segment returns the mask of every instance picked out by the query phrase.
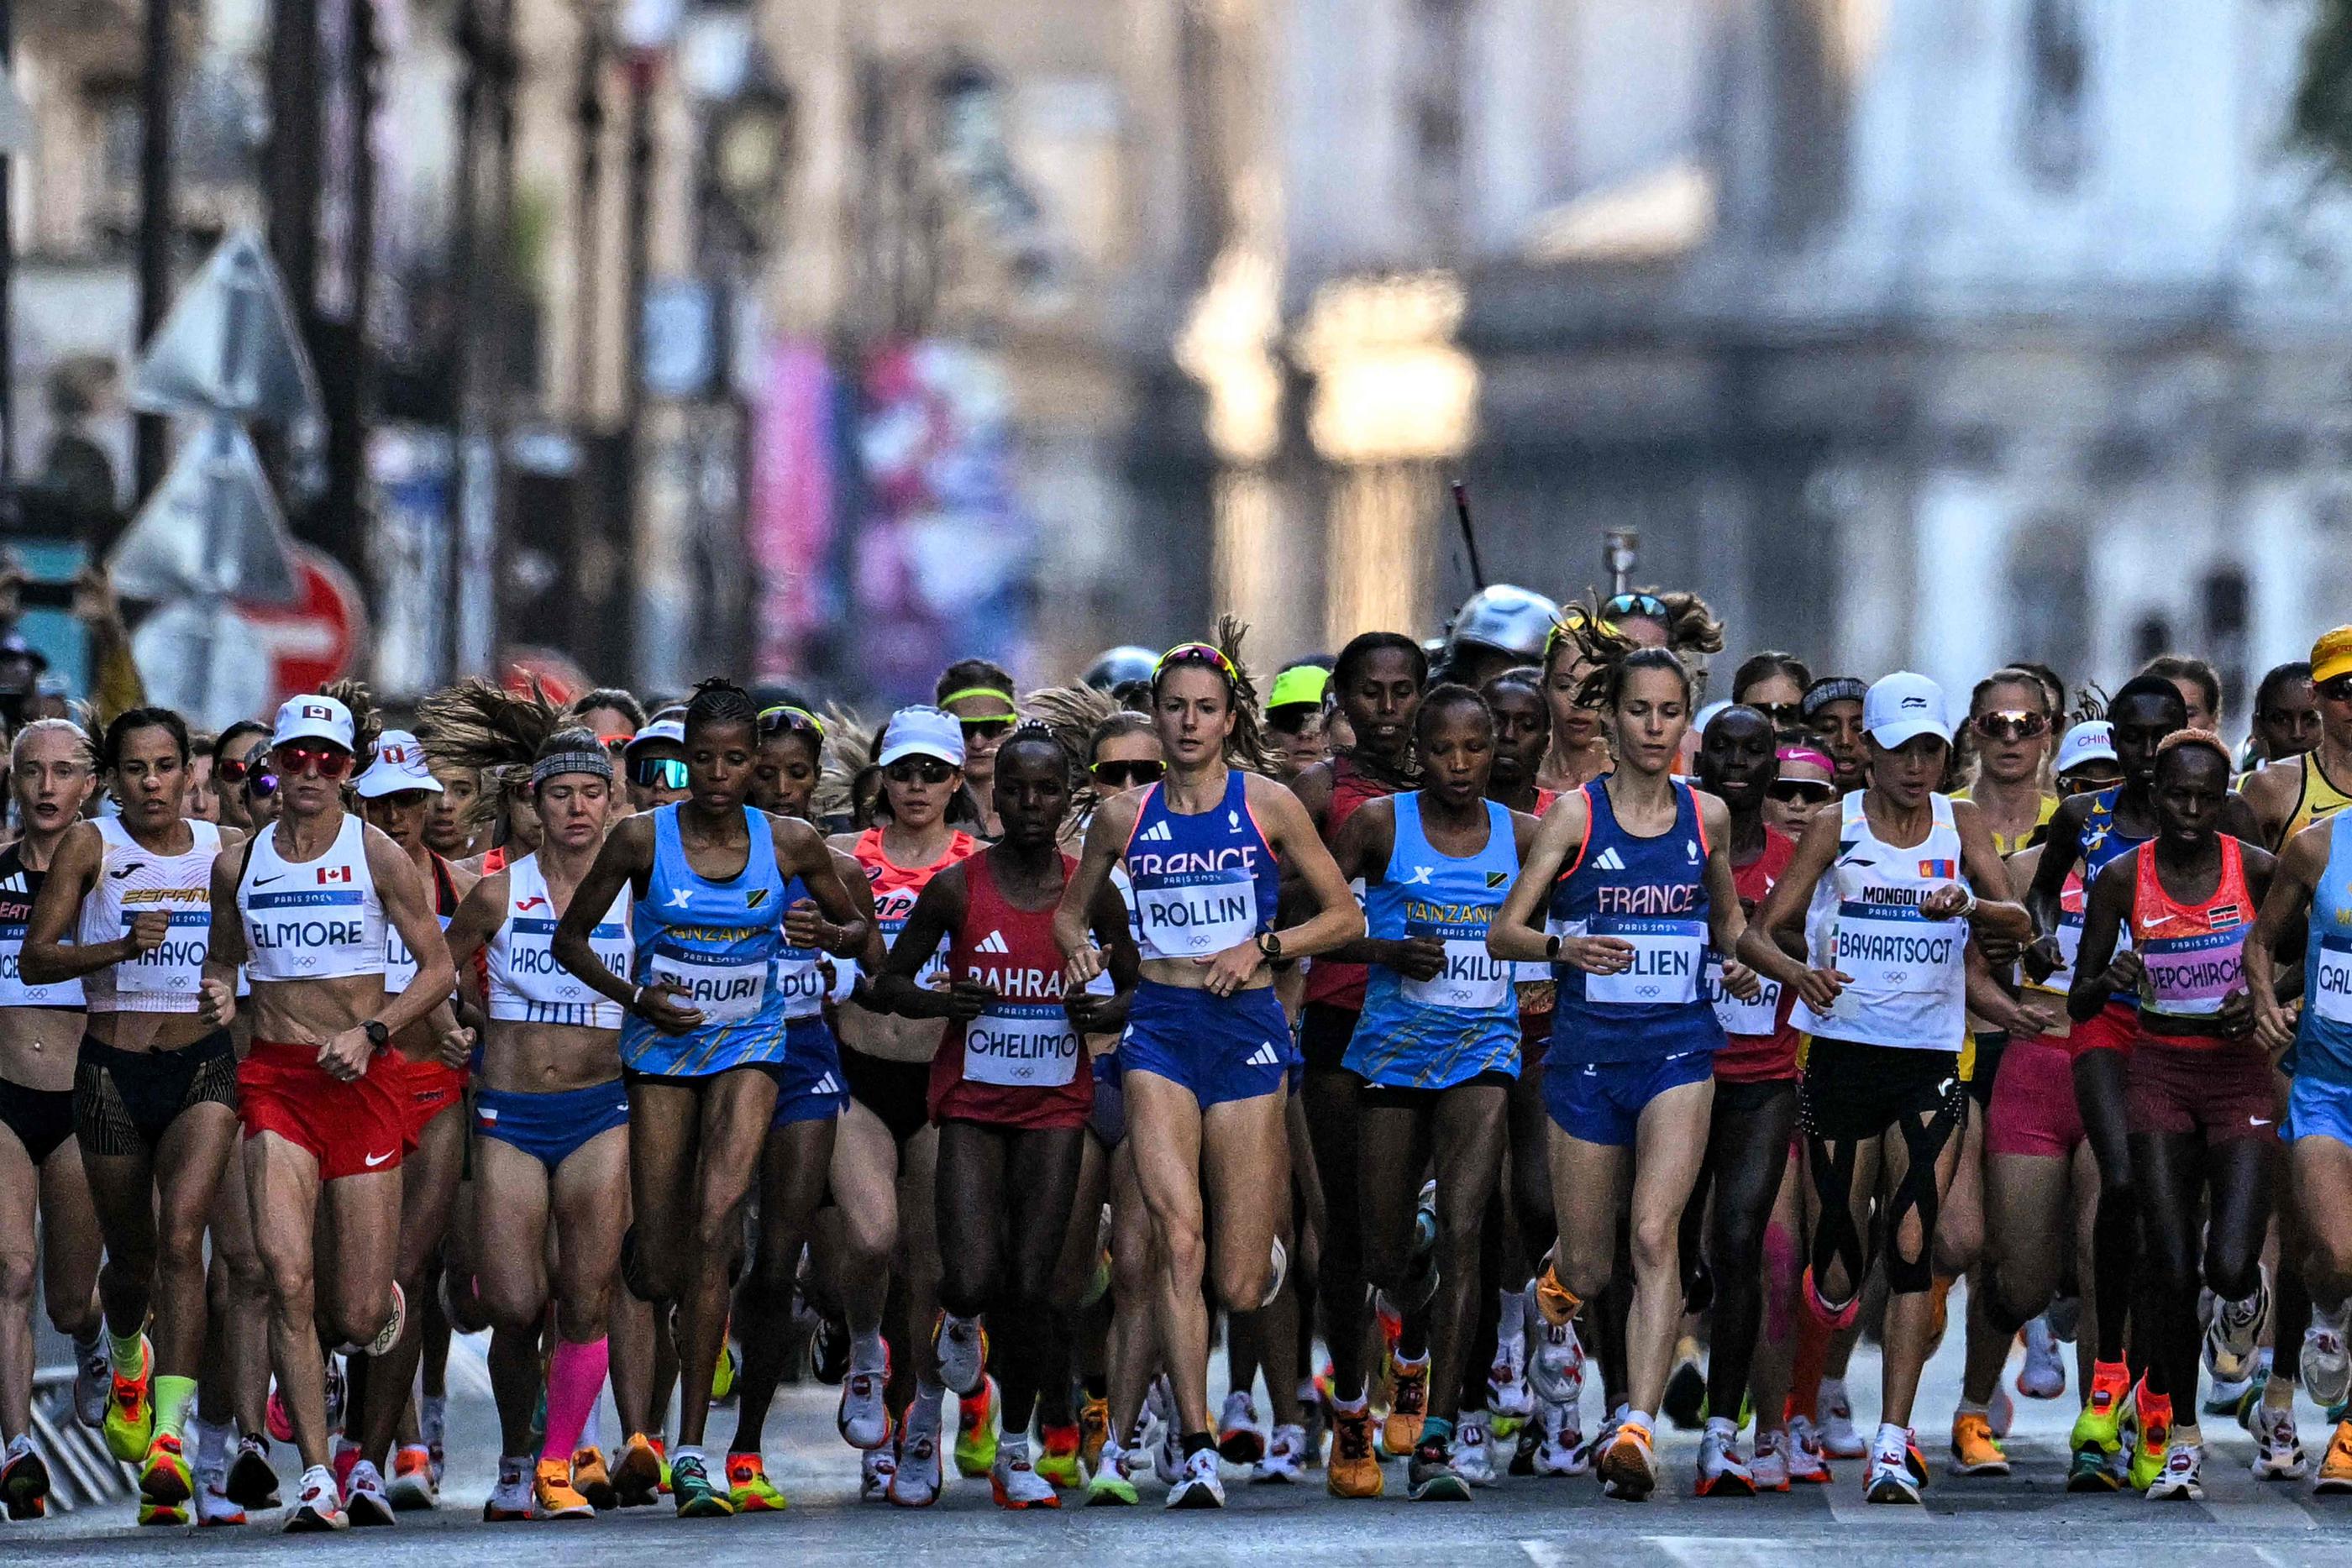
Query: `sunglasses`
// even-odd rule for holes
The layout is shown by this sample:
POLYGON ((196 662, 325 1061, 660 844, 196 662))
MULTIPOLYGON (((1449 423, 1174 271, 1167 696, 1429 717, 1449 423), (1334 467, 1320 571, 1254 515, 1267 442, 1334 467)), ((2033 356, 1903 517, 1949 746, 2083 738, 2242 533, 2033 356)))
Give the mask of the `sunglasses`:
POLYGON ((280 782, 277 774, 256 768, 248 771, 246 780, 246 790, 250 799, 256 800, 267 800, 276 792, 280 782))
POLYGON ((242 783, 256 768, 256 761, 251 758, 215 758, 215 771, 216 778, 228 784, 242 783))
POLYGON ((1769 799, 1784 803, 1820 804, 1832 800, 1836 793, 1833 782, 1819 780, 1782 779, 1775 782, 1766 789, 1769 799))
POLYGON ((2120 779, 2061 779, 2058 782, 2058 789, 2062 796, 2066 797, 2093 793, 2110 788, 2120 782, 2120 779))
POLYGON ((644 758, 635 760, 629 765, 630 781, 639 787, 665 789, 681 789, 688 787, 688 766, 682 759, 663 758, 644 758))
POLYGON ((822 718, 804 708, 788 705, 781 705, 763 709, 757 716, 757 733, 763 738, 788 732, 812 734, 821 744, 826 737, 826 729, 822 718))
POLYGON ((942 759, 928 758, 902 758, 890 764, 885 771, 890 781, 902 785, 916 784, 937 785, 948 782, 955 771, 954 768, 942 759))
POLYGON ((352 754, 338 747, 289 743, 275 747, 275 756, 282 773, 288 775, 312 775, 329 781, 341 779, 351 770, 353 761, 352 754))
POLYGON ((1978 735, 1990 740, 2011 741, 2036 738, 2049 732, 2050 721, 2046 714, 2032 710, 1994 710, 1972 716, 1969 723, 1978 735))
POLYGON ((2352 674, 2337 675, 2315 687, 2317 695, 2323 699, 2336 703, 2352 703, 2352 674))
POLYGON ((1601 613, 1604 618, 1612 620, 1631 616, 1664 622, 1670 618, 1670 612, 1663 600, 1653 594, 1638 592, 1615 594, 1602 604, 1601 613))
POLYGON ((414 810, 424 806, 432 800, 435 792, 419 789, 394 791, 378 798, 380 803, 396 810, 414 810))
POLYGON ((964 737, 968 740, 992 738, 1009 733, 1016 722, 1009 717, 989 717, 973 719, 961 719, 958 721, 964 737))
POLYGON ((1091 770, 1093 777, 1107 787, 1120 789, 1158 782, 1165 776, 1166 764, 1159 760, 1113 760, 1095 764, 1091 770))
POLYGON ((1229 658, 1219 649, 1212 644, 1198 642, 1179 644, 1164 653, 1154 666, 1154 682, 1164 672, 1179 664, 1202 665, 1216 670, 1230 685, 1238 685, 1238 671, 1229 658))
POLYGON ((1764 715, 1776 731, 1799 729, 1803 726, 1801 703, 1764 704, 1751 702, 1744 705, 1764 715))

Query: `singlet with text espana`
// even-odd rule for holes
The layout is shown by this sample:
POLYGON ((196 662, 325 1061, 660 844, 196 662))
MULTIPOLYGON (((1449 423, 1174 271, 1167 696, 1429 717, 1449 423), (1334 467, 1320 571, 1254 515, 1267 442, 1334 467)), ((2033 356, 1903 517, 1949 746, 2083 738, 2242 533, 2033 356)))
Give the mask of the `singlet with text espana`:
POLYGON ((369 975, 384 976, 387 967, 386 920, 366 855, 364 822, 347 811, 329 850, 316 860, 296 862, 283 859, 278 847, 285 821, 261 831, 252 842, 236 894, 248 948, 247 973, 255 983, 283 982, 369 975))
POLYGON ((189 818, 191 848, 178 855, 158 855, 140 846, 116 817, 93 820, 102 847, 98 874, 81 901, 74 942, 86 947, 114 942, 129 935, 137 915, 160 912, 170 919, 164 942, 155 949, 89 974, 82 982, 91 1012, 194 1013, 200 1009, 200 981, 209 948, 211 873, 220 847, 220 831, 214 823, 189 818))
MULTIPOLYGON (((2210 1018, 2220 1012, 2229 993, 2243 985, 2242 951, 2256 912, 2244 876, 2242 843, 2226 833, 2220 838, 2221 864, 2214 893, 2195 906, 2176 902, 2161 884, 2154 846, 2145 847, 2137 857, 2129 926, 2144 968, 2138 998, 2143 1033, 2174 1039, 2166 1023, 2210 1018)), ((2229 1043, 2216 1037, 2181 1037, 2186 1044, 2214 1046, 2229 1043)))
POLYGON ((1604 776, 1582 786, 1589 814, 1586 836, 1574 859, 1551 889, 1547 928, 1562 936, 1612 936, 1633 947, 1632 966, 1622 973, 1596 976, 1565 964, 1555 966, 1557 1001, 1547 1062, 1575 1064, 1654 1060, 1722 1049, 1726 1037, 1700 983, 1710 939, 1711 902, 1704 881, 1709 846, 1695 791, 1686 782, 1671 781, 1676 810, 1671 828, 1652 837, 1634 836, 1617 819, 1604 776))
MULTIPOLYGON (((972 857, 984 847, 978 839, 960 829, 952 832, 946 852, 928 865, 912 868, 901 866, 888 858, 883 847, 883 830, 877 826, 859 834, 850 852, 866 873, 873 897, 877 924, 887 946, 892 945, 905 926, 920 892, 939 872, 972 857)), ((937 989, 944 981, 947 961, 944 953, 935 952, 916 977, 918 986, 937 989)))
MULTIPOLYGON (((485 946, 487 1015, 493 1020, 618 1030, 623 1020, 623 1009, 567 971, 555 958, 551 945, 560 919, 536 852, 509 864, 506 916, 485 946)), ((599 961, 614 976, 629 978, 633 956, 628 891, 624 889, 592 930, 589 942, 599 961)))
MULTIPOLYGON (((997 998, 971 1022, 946 1030, 930 1077, 932 1103, 947 1103, 955 1116, 1006 1124, 1034 1124, 1058 1110, 1081 1114, 1092 1100, 1093 1080, 1082 1044, 1064 1009, 1065 969, 1053 933, 1054 906, 1027 911, 1012 904, 998 885, 989 854, 983 853, 965 861, 966 911, 949 940, 948 977, 987 987, 997 998)), ((1063 855, 1065 882, 1076 862, 1063 855)))
POLYGON ((748 841, 745 864, 725 882, 704 878, 690 866, 680 838, 678 804, 653 810, 655 853, 645 893, 630 906, 634 981, 642 986, 666 980, 684 1005, 701 1012, 701 1022, 684 1035, 665 1035, 632 1013, 622 1020, 621 1051, 624 1066, 646 1075, 699 1076, 783 1060, 787 1037, 774 977, 786 903, 769 817, 752 807, 741 807, 748 841))
POLYGON ((1168 809, 1165 780, 1152 785, 1145 794, 1122 857, 1133 886, 1141 958, 1174 960, 1209 957, 1272 928, 1279 894, 1279 866, 1248 805, 1245 773, 1230 768, 1220 804, 1204 812, 1181 814, 1168 809))
POLYGON ((1962 846, 1949 797, 1931 793, 1931 826, 1921 843, 1898 849, 1875 837, 1864 806, 1867 791, 1856 790, 1843 798, 1838 856, 1824 879, 1834 890, 1820 950, 1807 959, 1813 967, 1832 967, 1851 977, 1830 1011, 1822 1014, 1799 998, 1791 1020, 1803 1032, 1862 1044, 1956 1051, 1965 1037, 1966 919, 1928 920, 1918 908, 1928 894, 1963 879, 1962 846))
POLYGON ((28 869, 23 862, 21 841, 0 851, 0 1007, 81 1010, 85 1004, 84 986, 79 978, 50 985, 29 987, 23 983, 20 971, 21 954, 28 925, 30 914, 48 873, 28 869))

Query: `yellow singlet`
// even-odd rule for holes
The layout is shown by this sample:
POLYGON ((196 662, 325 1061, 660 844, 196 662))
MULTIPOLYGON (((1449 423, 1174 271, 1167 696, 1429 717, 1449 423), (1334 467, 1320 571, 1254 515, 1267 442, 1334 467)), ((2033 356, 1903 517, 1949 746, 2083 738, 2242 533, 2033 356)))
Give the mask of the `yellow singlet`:
POLYGON ((2296 804, 2288 820, 2282 845, 2307 826, 2352 805, 2352 795, 2334 783, 2319 765, 2317 751, 2305 753, 2298 760, 2302 763, 2296 804))

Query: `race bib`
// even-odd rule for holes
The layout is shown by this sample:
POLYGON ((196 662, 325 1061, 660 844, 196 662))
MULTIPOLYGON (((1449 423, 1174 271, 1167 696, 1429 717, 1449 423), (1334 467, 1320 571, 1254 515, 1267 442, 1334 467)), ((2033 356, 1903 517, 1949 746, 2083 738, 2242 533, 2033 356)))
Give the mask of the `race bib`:
POLYGON ((1707 940, 1704 927, 1696 922, 1634 917, 1611 917, 1591 921, 1585 935, 1615 937, 1633 946, 1633 962, 1625 971, 1612 975, 1585 974, 1586 996, 1589 1002, 1627 1006, 1662 1006, 1691 1003, 1699 998, 1700 974, 1707 940))
POLYGON ((1145 954, 1163 957, 1205 958, 1250 940, 1259 926, 1255 883, 1248 871, 1237 870, 1210 873, 1185 884, 1136 890, 1145 954))
POLYGON ((1073 1082, 1081 1055, 1080 1043, 1060 1003, 1000 1003, 965 1025, 963 1077, 968 1081, 1017 1088, 1055 1088, 1073 1082))
POLYGON ((2318 955, 2314 994, 2308 1000, 2319 1018, 2339 1024, 2352 1024, 2352 945, 2337 946, 2341 938, 2325 937, 2318 955))
POLYGON ((1414 1004, 1459 1010, 1488 1010, 1500 1007, 1509 994, 1515 967, 1490 955, 1482 937, 1447 936, 1444 941, 1444 968, 1426 982, 1404 977, 1400 987, 1402 998, 1414 1004))
POLYGON ((1781 988, 1780 982, 1759 976, 1759 994, 1754 1001, 1742 1001, 1722 988, 1722 964, 1710 961, 1706 967, 1706 991, 1717 1020, 1727 1034, 1759 1037, 1773 1035, 1778 1024, 1781 988))
POLYGON ((654 982, 665 982, 682 994, 683 1004, 699 1010, 706 1024, 730 1023, 752 1018, 761 1011, 765 997, 769 965, 763 960, 728 961, 656 952, 651 957, 650 972, 654 982))
MULTIPOLYGON (((149 995, 195 996, 209 947, 210 913, 204 909, 175 909, 168 911, 171 924, 164 941, 158 948, 114 967, 116 992, 149 995)), ((122 935, 129 936, 132 927, 133 911, 123 912, 122 935)))
POLYGON ((1949 969, 1962 960, 1966 930, 1965 922, 1891 919, 1841 910, 1836 922, 1831 967, 1850 976, 1855 990, 1883 994, 1930 994, 1944 991, 1949 969))
POLYGON ((2141 950, 2144 970, 2141 992, 2143 1006, 2153 1012, 2185 1017, 2209 1017, 2219 1013, 2227 996, 2242 982, 2242 947, 2247 928, 2242 925, 2225 931, 2204 933, 2189 938, 2151 940, 2141 950))
POLYGON ((828 990, 826 970, 814 949, 785 948, 780 952, 775 972, 775 985, 786 1018, 809 1018, 820 1013, 828 990))

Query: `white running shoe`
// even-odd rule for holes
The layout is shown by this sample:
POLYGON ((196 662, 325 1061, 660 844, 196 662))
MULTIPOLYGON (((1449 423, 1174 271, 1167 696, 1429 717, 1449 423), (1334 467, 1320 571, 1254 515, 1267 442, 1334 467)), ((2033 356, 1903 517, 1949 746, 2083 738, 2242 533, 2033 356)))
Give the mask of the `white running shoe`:
POLYGON ((325 1466, 312 1466, 304 1471, 292 1505, 287 1509, 282 1529, 289 1533, 335 1531, 348 1530, 351 1522, 331 1469, 325 1466))
POLYGON ((1825 1456, 1839 1458, 1861 1458, 1870 1448, 1853 1425, 1851 1404, 1842 1380, 1823 1379, 1817 1403, 1819 1416, 1817 1427, 1825 1456))
POLYGON ((1794 1484, 1829 1484, 1832 1479, 1815 1424, 1803 1416, 1791 1416, 1788 1428, 1789 1441, 1785 1450, 1790 1479, 1794 1484))
POLYGON ((1452 1444, 1452 1469, 1465 1482, 1474 1487, 1493 1487, 1496 1482, 1495 1444, 1490 1426, 1490 1413, 1483 1410, 1464 1413, 1457 1426, 1452 1444))
POLYGON ((353 1527, 390 1527, 395 1522, 394 1511, 380 1473, 373 1462, 362 1458, 353 1464, 345 1483, 345 1510, 353 1527))
POLYGON ((985 1367, 988 1340, 980 1317, 963 1318, 942 1312, 934 1328, 933 1345, 939 1364, 940 1384, 960 1398, 978 1394, 985 1367))
POLYGON ((1528 1293, 1527 1332, 1533 1348, 1526 1367, 1535 1397, 1554 1403, 1573 1403, 1580 1394, 1585 1356, 1572 1322, 1556 1326, 1548 1323, 1534 1304, 1534 1293, 1528 1293))
POLYGON ((1264 1457, 1254 1468, 1251 1479, 1254 1483, 1296 1484, 1303 1481, 1306 1458, 1306 1433, 1303 1426, 1297 1424, 1281 1424, 1275 1427, 1264 1457))
POLYGON ((2252 1295, 2241 1301, 2217 1301, 2205 1333, 2203 1360, 2216 1385, 2250 1383, 2252 1366, 2269 1305, 2268 1281, 2258 1275, 2257 1289, 2252 1295))
POLYGON ((2301 1479, 2309 1469, 2292 1407, 2279 1408, 2259 1400, 2255 1402, 2251 1428, 2257 1444, 2251 1469, 2257 1478, 2277 1479, 2301 1479))
MULTIPOLYGON (((1526 1419, 1534 1414, 1535 1393, 1528 1375, 1527 1340, 1523 1322, 1518 1333, 1505 1336, 1499 1331, 1495 1359, 1488 1375, 1489 1409, 1493 1414, 1514 1419, 1526 1419)), ((1506 1330, 1516 1325, 1504 1324, 1506 1330)))
POLYGON ((225 1495, 226 1467, 222 1465, 197 1470, 195 1478, 196 1522, 201 1527, 241 1526, 248 1522, 247 1511, 225 1495))
POLYGON ((1755 1490, 1759 1492, 1788 1492, 1790 1489, 1789 1455, 1790 1438, 1784 1427, 1758 1432, 1748 1467, 1755 1490))
POLYGON ((1711 1418, 1702 1435, 1696 1463, 1696 1497, 1751 1497, 1758 1489, 1752 1470, 1738 1451, 1738 1430, 1727 1418, 1711 1418))
POLYGON ((1224 1506, 1225 1496, 1218 1470, 1218 1456, 1213 1448, 1195 1451, 1182 1464, 1179 1479, 1167 1494, 1165 1506, 1170 1509, 1216 1509, 1224 1506))
POLYGON ((1997 1381, 1993 1396, 1988 1406, 1988 1425, 1996 1440, 2008 1437, 2012 1426, 2016 1408, 2015 1402, 2005 1385, 1997 1381))
POLYGON ((1548 1402, 1539 1405, 1538 1415, 1543 1436, 1534 1453, 1534 1474, 1545 1477, 1575 1477, 1588 1473, 1592 1459, 1582 1437, 1580 1412, 1575 1405, 1548 1402))
POLYGON ((2017 1394, 2034 1399, 2055 1399, 2063 1394, 2067 1382, 2065 1364, 2045 1316, 2036 1316, 2023 1327, 2024 1363, 2015 1381, 2017 1394))
POLYGON ((869 1452, 883 1448, 891 1438, 891 1418, 884 1397, 889 1374, 889 1361, 887 1348, 880 1366, 861 1367, 853 1364, 843 1381, 836 1419, 839 1431, 849 1446, 869 1452))
POLYGON ((385 1489, 393 1507, 397 1511, 428 1511, 438 1507, 438 1482, 429 1450, 422 1443, 395 1450, 395 1471, 385 1489))
POLYGON ((2342 1403, 2352 1394, 2352 1349, 2347 1349, 2347 1342, 2352 1342, 2352 1333, 2347 1333, 2347 1320, 2352 1318, 2352 1302, 2329 1314, 2315 1308, 2305 1336, 2300 1364, 2302 1382, 2314 1401, 2325 1408, 2342 1403))
POLYGON ((105 1337, 100 1334, 87 1344, 75 1343, 76 1373, 73 1395, 77 1417, 83 1426, 96 1429, 102 1426, 110 1398, 112 1373, 111 1361, 105 1337))
POLYGON ((992 1492, 999 1507, 1015 1511, 1060 1507, 1058 1495, 1051 1483, 1036 1473, 1032 1463, 1026 1435, 1001 1438, 996 1458, 991 1469, 992 1492))
POLYGON ((936 1501, 943 1483, 942 1463, 940 1452, 937 1417, 925 1428, 910 1418, 907 1435, 900 1446, 898 1462, 889 1484, 888 1500, 893 1505, 902 1507, 928 1507, 936 1501))
POLYGON ((2200 1501, 2203 1498, 2200 1475, 2201 1455, 2198 1446, 2176 1441, 2169 1447, 2163 1469, 2147 1490, 2145 1496, 2148 1500, 2174 1500, 2200 1501))
POLYGON ((859 1497, 860 1502, 887 1502, 897 1467, 896 1445, 886 1445, 865 1451, 862 1456, 859 1497))
POLYGON ((495 1484, 483 1507, 482 1516, 485 1522, 513 1522, 531 1520, 534 1511, 533 1467, 529 1456, 503 1456, 499 1459, 495 1484))
POLYGON ((1218 1423, 1217 1446, 1222 1458, 1235 1464, 1254 1464, 1265 1454, 1265 1436, 1260 1426, 1250 1392, 1235 1388, 1227 1395, 1218 1423))
POLYGON ((1899 1450, 1881 1451, 1873 1456, 1865 1484, 1865 1500, 1874 1504, 1918 1504, 1921 1500, 1919 1486, 1909 1468, 1906 1452, 1899 1450))

